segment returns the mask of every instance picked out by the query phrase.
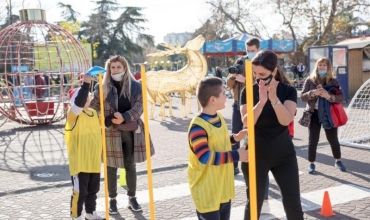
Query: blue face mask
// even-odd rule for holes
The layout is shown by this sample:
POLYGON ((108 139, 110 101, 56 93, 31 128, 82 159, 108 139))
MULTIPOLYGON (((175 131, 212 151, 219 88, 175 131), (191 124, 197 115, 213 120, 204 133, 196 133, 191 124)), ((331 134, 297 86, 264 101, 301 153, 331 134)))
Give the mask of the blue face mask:
POLYGON ((327 73, 326 69, 325 71, 318 71, 318 73, 321 77, 326 75, 327 73))
POLYGON ((257 53, 255 52, 248 52, 248 59, 251 60, 255 57, 257 53))

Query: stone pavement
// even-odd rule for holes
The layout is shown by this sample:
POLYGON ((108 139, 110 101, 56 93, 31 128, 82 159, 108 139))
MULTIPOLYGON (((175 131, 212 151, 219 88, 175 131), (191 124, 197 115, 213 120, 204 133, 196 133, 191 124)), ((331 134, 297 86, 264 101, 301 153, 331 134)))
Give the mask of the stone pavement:
MULTIPOLYGON (((69 203, 71 192, 71 186, 68 168, 68 160, 63 137, 63 122, 48 126, 24 126, 11 122, 7 122, 0 129, 0 177, 2 183, 0 187, 0 219, 69 219, 69 203)), ((296 123, 294 141, 296 148, 300 172, 300 183, 302 198, 302 202, 305 212, 305 219, 370 219, 370 150, 342 147, 343 162, 347 167, 347 172, 343 173, 333 166, 334 160, 324 134, 321 134, 316 164, 317 170, 316 174, 312 175, 307 174, 308 163, 306 159, 308 138, 306 129, 296 123), (324 189, 329 192, 335 216, 326 218, 319 215, 324 189)), ((182 118, 180 99, 174 97, 174 117, 163 121, 157 116, 150 124, 150 132, 157 152, 152 158, 155 210, 156 219, 169 219, 173 220, 182 219, 195 219, 194 207, 187 187, 186 167, 188 156, 188 150, 186 133, 192 114, 188 114, 189 118, 182 118)), ((126 190, 120 186, 118 199, 119 215, 111 215, 111 219, 150 219, 150 211, 148 195, 147 167, 146 163, 137 164, 138 176, 137 197, 143 208, 143 212, 135 213, 126 208, 127 204, 126 190)), ((242 219, 244 206, 246 199, 243 177, 239 174, 235 178, 236 199, 232 201, 232 220, 242 219)), ((269 191, 272 215, 262 215, 260 219, 284 219, 284 213, 281 206, 281 197, 276 183, 272 178, 269 191)), ((97 208, 102 214, 105 210, 104 205, 104 183, 102 177, 97 208)), ((232 99, 227 99, 226 107, 222 112, 229 126, 231 126, 231 109, 232 99)), ((304 105, 300 101, 295 122, 301 116, 304 105)), ((193 111, 196 111, 195 103, 193 99, 193 111)), ((155 107, 156 116, 160 108, 155 107)))

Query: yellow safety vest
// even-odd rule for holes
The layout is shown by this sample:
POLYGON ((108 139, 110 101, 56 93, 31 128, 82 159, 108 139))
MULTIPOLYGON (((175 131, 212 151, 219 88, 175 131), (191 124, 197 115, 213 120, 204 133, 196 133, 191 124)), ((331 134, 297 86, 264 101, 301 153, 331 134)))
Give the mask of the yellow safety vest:
MULTIPOLYGON (((189 156, 188 173, 188 180, 192 197, 198 212, 203 213, 215 211, 219 210, 220 204, 225 203, 234 198, 235 198, 235 192, 233 168, 233 163, 229 163, 221 165, 206 165, 201 163, 196 156, 194 152, 190 150, 189 156)), ((224 152, 231 151, 231 145, 229 132, 225 121, 221 114, 217 113, 221 121, 221 127, 218 128, 207 121, 199 117, 194 117, 190 124, 189 131, 193 124, 201 126, 207 133, 208 137, 208 145, 211 151, 224 152)))
POLYGON ((90 173, 100 173, 101 166, 102 144, 102 139, 101 128, 98 115, 96 111, 90 108, 85 113, 83 112, 78 116, 73 113, 71 109, 68 110, 67 115, 67 121, 65 127, 65 141, 67 146, 69 162, 69 168, 71 176, 75 175, 81 172, 90 173))

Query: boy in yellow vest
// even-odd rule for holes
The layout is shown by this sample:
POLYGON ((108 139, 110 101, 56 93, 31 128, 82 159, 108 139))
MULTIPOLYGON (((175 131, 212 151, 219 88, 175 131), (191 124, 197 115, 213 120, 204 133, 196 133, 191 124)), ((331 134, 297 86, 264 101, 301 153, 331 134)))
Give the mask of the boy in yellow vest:
POLYGON ((100 186, 100 175, 102 148, 102 141, 101 128, 97 112, 89 107, 90 103, 89 93, 89 89, 92 79, 90 75, 83 75, 83 85, 79 88, 70 90, 68 94, 71 106, 67 113, 67 118, 65 128, 65 141, 67 145, 69 163, 69 167, 73 188, 73 193, 71 199, 71 218, 74 220, 82 220, 81 213, 85 203, 86 219, 105 219, 97 214, 96 209, 96 202, 97 196, 100 186))
POLYGON ((247 130, 243 130, 236 134, 229 134, 227 125, 223 117, 218 111, 225 107, 226 97, 222 80, 216 77, 207 77, 199 82, 196 94, 198 100, 202 107, 200 112, 191 122, 189 126, 188 136, 190 148, 188 168, 188 180, 192 197, 196 207, 196 212, 199 219, 204 220, 230 220, 231 200, 235 197, 234 182, 234 173, 233 162, 239 161, 248 162, 248 151, 243 148, 232 151, 230 146, 243 139, 247 135, 247 130))

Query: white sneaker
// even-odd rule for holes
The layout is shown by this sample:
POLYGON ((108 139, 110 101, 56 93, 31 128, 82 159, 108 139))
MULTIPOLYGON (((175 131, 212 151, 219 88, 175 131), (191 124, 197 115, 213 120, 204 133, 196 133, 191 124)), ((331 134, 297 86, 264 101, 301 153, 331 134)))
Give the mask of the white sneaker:
POLYGON ((90 220, 105 220, 105 218, 100 216, 95 210, 91 215, 91 213, 87 213, 85 217, 85 219, 90 220))
POLYGON ((263 202, 262 209, 261 210, 261 214, 267 214, 271 212, 270 210, 269 203, 267 202, 263 202))
POLYGON ((72 218, 72 220, 82 220, 81 216, 80 216, 76 218, 72 218))

